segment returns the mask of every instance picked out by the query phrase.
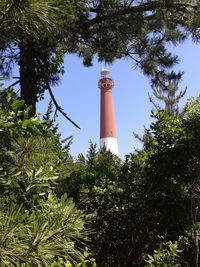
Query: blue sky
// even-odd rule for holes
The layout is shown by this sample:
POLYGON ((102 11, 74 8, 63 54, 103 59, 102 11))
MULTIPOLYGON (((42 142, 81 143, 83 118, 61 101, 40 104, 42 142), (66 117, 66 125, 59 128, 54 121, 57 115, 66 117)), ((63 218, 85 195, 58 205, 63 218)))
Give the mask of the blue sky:
MULTIPOLYGON (((65 58, 65 74, 61 78, 60 84, 52 89, 59 104, 63 107, 66 112, 81 128, 81 130, 77 129, 63 117, 60 114, 57 119, 60 131, 63 137, 74 135, 74 140, 71 149, 71 154, 76 157, 80 153, 87 153, 90 140, 99 146, 99 127, 100 101, 98 85, 98 81, 100 77, 100 71, 103 65, 95 60, 92 67, 87 68, 82 65, 82 60, 75 55, 67 55, 65 58)), ((139 69, 135 69, 131 60, 116 60, 112 65, 108 66, 111 72, 111 76, 115 82, 115 86, 113 90, 114 103, 115 107, 115 115, 118 139, 119 151, 120 157, 124 158, 124 155, 134 151, 135 148, 141 148, 141 144, 133 137, 133 131, 142 135, 144 126, 148 127, 151 121, 150 114, 152 107, 148 99, 148 93, 152 94, 149 80, 143 75, 139 69)), ((185 98, 181 103, 182 106, 189 96, 198 96, 200 87, 200 45, 195 44, 190 41, 188 41, 176 47, 170 47, 171 50, 180 57, 180 63, 176 66, 176 70, 180 70, 186 72, 179 89, 184 89, 186 85, 188 88, 185 98)), ((48 93, 45 93, 45 100, 38 104, 38 112, 46 112, 49 97, 48 93)))

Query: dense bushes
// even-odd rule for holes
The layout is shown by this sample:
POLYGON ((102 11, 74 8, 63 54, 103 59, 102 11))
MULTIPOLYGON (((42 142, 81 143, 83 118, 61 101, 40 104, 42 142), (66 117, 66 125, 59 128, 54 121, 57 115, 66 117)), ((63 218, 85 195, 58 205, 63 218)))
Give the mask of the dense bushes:
POLYGON ((91 143, 87 156, 80 155, 75 161, 69 154, 68 148, 64 148, 59 136, 49 121, 42 120, 37 117, 28 118, 26 108, 23 101, 17 99, 11 89, 0 93, 0 224, 0 266, 96 266, 93 254, 85 246, 89 244, 91 249, 95 254, 98 267, 165 266, 198 266, 199 256, 199 213, 198 209, 200 200, 199 179, 200 146, 199 137, 200 128, 199 117, 200 104, 198 100, 188 103, 182 115, 177 117, 166 112, 159 112, 155 117, 149 132, 151 136, 149 145, 145 144, 145 148, 126 156, 124 161, 105 150, 97 151, 96 146, 91 143))
POLYGON ((0 173, 0 262, 0 266, 75 266, 85 264, 85 266, 95 266, 95 261, 90 259, 86 260, 84 253, 84 249, 88 236, 88 231, 84 226, 84 216, 75 206, 73 202, 64 195, 60 198, 56 197, 55 190, 58 181, 64 177, 69 170, 65 167, 71 160, 66 151, 62 150, 58 136, 54 134, 49 128, 49 122, 40 120, 37 116, 29 119, 27 115, 28 112, 23 101, 16 99, 14 92, 10 90, 0 92, 0 173))
MULTIPOLYGON (((199 110, 200 103, 198 100, 188 104, 182 116, 177 117, 167 112, 162 111, 157 113, 151 126, 151 143, 144 149, 129 155, 123 161, 104 150, 98 152, 93 144, 91 145, 87 156, 80 155, 75 164, 76 168, 66 179, 62 187, 64 191, 74 198, 79 208, 91 217, 89 223, 94 232, 92 236, 92 247, 95 252, 98 265, 102 267, 133 266, 144 266, 146 255, 153 254, 155 249, 159 249, 160 235, 164 237, 167 245, 176 243, 180 236, 188 238, 190 244, 181 251, 175 261, 177 266, 198 266, 199 247, 198 242, 198 236, 199 214, 198 209, 200 197, 199 184, 199 173, 200 151, 199 133, 200 129, 199 110)), ((163 262, 165 258, 165 250, 160 249, 163 262)))

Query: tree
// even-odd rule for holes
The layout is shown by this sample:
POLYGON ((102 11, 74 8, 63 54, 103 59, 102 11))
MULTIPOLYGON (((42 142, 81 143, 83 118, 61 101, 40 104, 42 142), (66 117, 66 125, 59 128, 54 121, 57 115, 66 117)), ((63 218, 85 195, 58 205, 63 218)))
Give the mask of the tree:
POLYGON ((35 103, 42 95, 45 90, 50 88, 51 84, 58 81, 58 74, 63 72, 62 65, 62 56, 66 53, 75 53, 82 57, 85 65, 91 65, 93 56, 96 55, 100 61, 112 62, 115 58, 128 57, 132 58, 136 65, 142 68, 145 74, 150 75, 155 75, 158 66, 163 67, 169 67, 174 65, 177 61, 177 57, 168 52, 165 47, 166 42, 177 43, 185 39, 190 32, 197 38, 199 21, 198 17, 199 7, 198 1, 167 1, 163 0, 145 1, 133 1, 129 0, 117 1, 116 0, 110 1, 105 0, 101 1, 79 1, 67 0, 63 1, 57 0, 42 1, 28 0, 5 0, 0 2, 0 8, 2 11, 0 15, 1 57, 1 75, 8 74, 12 68, 13 64, 18 64, 20 69, 19 79, 21 91, 21 97, 27 104, 32 106, 32 114, 35 114, 35 103))
POLYGON ((146 163, 145 171, 146 181, 146 193, 149 195, 147 203, 152 211, 152 215, 157 224, 157 234, 161 235, 161 233, 167 232, 168 240, 176 240, 181 235, 187 233, 191 243, 191 250, 190 254, 194 258, 187 256, 191 266, 199 266, 199 254, 199 207, 199 177, 198 173, 199 165, 199 141, 198 137, 199 131, 199 101, 198 99, 186 104, 184 116, 177 117, 172 114, 165 112, 159 112, 157 115, 157 121, 151 125, 155 139, 153 143, 152 152, 146 163))
MULTIPOLYGON (((182 77, 183 73, 179 73, 177 74, 173 71, 167 74, 162 71, 162 72, 159 73, 155 75, 155 77, 152 82, 152 86, 153 94, 157 99, 164 102, 165 106, 164 110, 165 110, 170 113, 177 115, 179 114, 179 110, 178 103, 181 98, 184 97, 185 93, 186 93, 187 87, 182 91, 181 91, 177 94, 176 94, 179 89, 178 85, 182 77)), ((152 102, 157 111, 162 109, 161 108, 160 106, 155 104, 153 98, 149 97, 151 104, 152 102)))
POLYGON ((186 105, 184 115, 178 116, 163 110, 155 114, 154 121, 151 125, 149 132, 151 140, 147 141, 145 148, 127 156, 122 162, 108 151, 97 151, 94 145, 90 146, 88 156, 81 155, 75 164, 73 170, 58 188, 61 193, 65 192, 73 198, 77 204, 90 218, 89 224, 94 232, 92 236, 92 247, 96 254, 97 264, 101 266, 143 266, 147 255, 153 255, 150 262, 154 267, 158 263, 182 266, 199 266, 199 164, 200 151, 199 134, 200 130, 199 117, 199 100, 197 99, 186 105), (176 246, 180 237, 188 239, 189 245, 178 251, 176 246), (162 235, 165 242, 161 244, 160 239, 162 235))
POLYGON ((74 20, 74 7, 67 1, 29 1, 19 0, 21 1, 1 1, 1 10, 3 10, 1 17, 1 21, 2 25, 1 29, 2 34, 1 51, 1 68, 3 76, 8 75, 13 65, 17 63, 20 67, 19 74, 19 78, 21 93, 21 98, 25 101, 28 106, 32 104, 32 114, 35 114, 35 105, 38 98, 42 96, 44 91, 49 88, 50 83, 56 83, 58 79, 58 74, 63 71, 61 66, 62 62, 62 54, 58 45, 56 45, 60 38, 57 36, 62 35, 64 25, 61 25, 61 22, 70 23, 74 20))
POLYGON ((128 266, 139 265, 144 262, 144 258, 148 245, 149 229, 146 227, 147 221, 145 220, 147 211, 144 204, 143 180, 140 172, 142 172, 142 165, 144 161, 142 155, 136 155, 128 156, 124 163, 110 152, 105 150, 97 151, 95 145, 91 144, 86 158, 81 155, 75 164, 74 170, 63 182, 58 188, 61 195, 65 192, 74 199, 80 209, 89 216, 90 220, 88 221, 89 227, 93 230, 91 246, 95 253, 98 266, 104 267, 111 266, 128 266))

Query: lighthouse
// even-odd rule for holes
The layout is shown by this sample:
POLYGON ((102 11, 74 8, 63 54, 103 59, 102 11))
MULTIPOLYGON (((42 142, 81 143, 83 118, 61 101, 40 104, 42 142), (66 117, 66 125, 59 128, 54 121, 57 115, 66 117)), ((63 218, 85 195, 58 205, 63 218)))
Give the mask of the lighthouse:
POLYGON ((112 93, 112 88, 114 87, 114 83, 112 79, 110 77, 110 71, 107 69, 102 69, 101 72, 101 77, 99 81, 98 86, 100 89, 100 142, 100 146, 101 148, 105 147, 106 149, 111 151, 113 154, 118 155, 118 147, 116 131, 115 120, 114 107, 112 93))

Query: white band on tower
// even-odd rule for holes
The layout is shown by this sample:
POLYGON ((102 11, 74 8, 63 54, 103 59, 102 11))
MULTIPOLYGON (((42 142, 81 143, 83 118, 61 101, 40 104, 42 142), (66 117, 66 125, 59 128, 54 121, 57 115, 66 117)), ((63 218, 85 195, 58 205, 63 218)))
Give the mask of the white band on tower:
POLYGON ((101 148, 105 147, 108 151, 109 149, 113 154, 118 155, 118 145, 117 138, 112 137, 108 137, 106 138, 101 138, 100 141, 100 146, 101 148))

